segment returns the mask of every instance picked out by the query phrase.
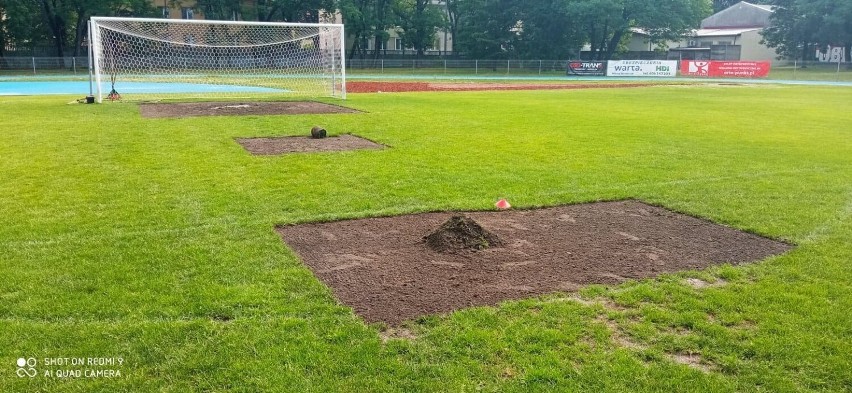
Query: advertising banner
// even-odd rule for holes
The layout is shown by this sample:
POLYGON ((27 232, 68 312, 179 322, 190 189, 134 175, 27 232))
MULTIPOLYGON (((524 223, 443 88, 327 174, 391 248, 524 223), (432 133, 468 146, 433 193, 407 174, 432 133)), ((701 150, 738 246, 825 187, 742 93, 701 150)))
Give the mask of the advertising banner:
POLYGON ((649 60, 624 60, 620 61, 609 61, 607 65, 607 76, 626 76, 649 77, 672 77, 676 76, 677 61, 649 60))
POLYGON ((606 76, 606 61, 568 61, 567 75, 572 76, 606 76))
POLYGON ((681 62, 681 75, 686 76, 709 77, 733 77, 756 78, 768 76, 771 66, 770 62, 730 61, 702 61, 686 60, 681 62))

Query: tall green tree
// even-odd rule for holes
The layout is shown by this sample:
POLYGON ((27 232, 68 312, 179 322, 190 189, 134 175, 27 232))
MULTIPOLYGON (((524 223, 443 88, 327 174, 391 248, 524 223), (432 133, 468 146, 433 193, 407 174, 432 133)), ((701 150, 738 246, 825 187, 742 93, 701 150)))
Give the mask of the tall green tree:
POLYGON ((399 30, 399 34, 405 45, 414 49, 418 58, 423 56, 426 49, 432 47, 436 34, 436 29, 445 27, 446 23, 443 10, 437 6, 432 4, 432 0, 397 0, 394 8, 399 22, 398 26, 399 30))
POLYGON ((742 0, 713 0, 713 11, 714 13, 718 13, 718 12, 728 8, 740 2, 742 0))
POLYGON ((710 3, 704 0, 584 0, 573 2, 589 34, 588 40, 594 57, 601 60, 609 60, 618 48, 620 43, 631 35, 630 29, 634 27, 641 28, 649 32, 653 40, 658 41, 676 39, 683 36, 698 25, 703 18, 710 14, 710 3))
POLYGON ((203 14, 205 19, 212 20, 228 20, 245 19, 244 10, 242 1, 238 0, 197 0, 195 7, 203 14))
POLYGON ((34 46, 43 44, 47 39, 47 29, 41 17, 41 10, 38 3, 33 1, 25 1, 3 0, 4 4, 3 12, 4 18, 0 18, 0 23, 3 27, 3 33, 5 42, 4 47, 7 45, 20 49, 32 49, 34 46))
POLYGON ((366 52, 365 44, 374 34, 373 12, 374 0, 340 0, 338 7, 341 13, 347 36, 347 40, 352 43, 349 51, 348 58, 353 58, 359 51, 363 57, 366 52))
POLYGON ((33 47, 47 44, 54 48, 56 57, 64 57, 71 47, 74 56, 81 55, 83 41, 87 33, 87 22, 91 16, 150 16, 154 14, 154 9, 149 0, 5 0, 4 21, 6 42, 17 47, 33 47))
POLYGON ((7 25, 5 15, 6 15, 7 1, 5 0, 0 0, 0 57, 3 57, 5 53, 5 49, 8 43, 7 32, 7 25))
POLYGON ((828 46, 844 46, 847 50, 847 62, 850 58, 849 51, 852 44, 852 5, 848 2, 838 2, 831 0, 772 0, 774 11, 770 18, 770 25, 762 31, 763 41, 767 46, 775 48, 780 57, 790 59, 812 60, 816 48, 828 46))
POLYGON ((571 7, 571 2, 563 0, 542 0, 533 2, 528 2, 525 7, 520 7, 521 30, 516 43, 519 58, 535 59, 548 58, 546 59, 574 58, 586 41, 587 35, 585 30, 579 22, 581 16, 575 8, 571 7))
POLYGON ((841 2, 830 0, 810 0, 811 12, 819 15, 820 22, 814 34, 814 43, 824 50, 827 46, 838 47, 844 47, 846 55, 846 61, 852 65, 852 25, 852 2, 847 1, 841 2))
POLYGON ((468 57, 490 59, 511 58, 517 56, 516 45, 520 36, 520 9, 523 5, 523 0, 466 0, 459 4, 458 34, 454 38, 454 49, 467 55, 468 57))
MULTIPOLYGON (((449 31, 450 35, 454 40, 458 33, 459 23, 460 3, 464 3, 464 0, 442 0, 441 2, 443 3, 445 8, 447 21, 447 28, 449 31)), ((455 45, 453 45, 453 55, 456 55, 455 45)))
POLYGON ((382 54, 380 50, 390 37, 388 30, 394 27, 397 23, 394 7, 395 3, 391 0, 339 0, 338 7, 342 15, 346 33, 350 39, 352 46, 349 53, 350 58, 359 52, 364 56, 369 46, 368 41, 372 40, 375 48, 374 57, 378 58, 382 54))
POLYGON ((468 54, 474 56, 526 58, 548 56, 564 58, 584 44, 589 44, 594 59, 609 60, 630 36, 632 27, 638 27, 650 32, 652 40, 659 41, 679 38, 698 26, 703 18, 710 14, 711 4, 709 0, 465 0, 460 7, 461 12, 459 32, 455 43, 468 54))
POLYGON ((335 0, 257 0, 255 12, 259 21, 274 21, 297 22, 315 23, 319 21, 320 14, 323 10, 328 11, 335 9, 335 0))

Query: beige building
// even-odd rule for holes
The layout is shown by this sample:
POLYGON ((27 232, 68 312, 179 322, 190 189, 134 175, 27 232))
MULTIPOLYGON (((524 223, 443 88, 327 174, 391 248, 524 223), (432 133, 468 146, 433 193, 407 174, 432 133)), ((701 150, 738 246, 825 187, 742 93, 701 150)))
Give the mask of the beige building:
POLYGON ((159 15, 168 19, 204 19, 200 12, 195 8, 196 4, 195 0, 176 1, 166 0, 151 0, 151 2, 159 11, 159 15))
POLYGON ((760 33, 770 22, 770 17, 773 13, 772 6, 754 4, 742 1, 703 20, 700 26, 685 43, 671 48, 669 54, 669 59, 704 60, 734 60, 779 62, 778 55, 775 50, 761 43, 762 37, 760 33))

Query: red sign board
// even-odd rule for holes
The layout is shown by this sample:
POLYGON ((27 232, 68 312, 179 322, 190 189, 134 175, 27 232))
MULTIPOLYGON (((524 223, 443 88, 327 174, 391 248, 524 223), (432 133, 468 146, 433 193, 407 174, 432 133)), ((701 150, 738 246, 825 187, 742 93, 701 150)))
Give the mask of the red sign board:
POLYGON ((771 67, 770 62, 730 61, 707 61, 685 60, 681 62, 681 75, 687 76, 710 77, 732 77, 755 78, 764 77, 768 76, 771 67))

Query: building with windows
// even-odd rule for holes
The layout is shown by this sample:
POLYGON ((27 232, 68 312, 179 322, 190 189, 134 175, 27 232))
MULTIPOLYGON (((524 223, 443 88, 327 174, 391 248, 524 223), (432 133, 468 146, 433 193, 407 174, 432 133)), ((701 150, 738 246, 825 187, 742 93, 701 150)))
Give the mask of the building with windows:
POLYGON ((770 17, 773 12, 772 6, 755 4, 743 1, 702 20, 699 28, 687 40, 676 47, 669 48, 669 59, 702 60, 734 60, 779 62, 777 51, 761 43, 762 39, 761 31, 770 24, 770 17))
POLYGON ((172 19, 204 19, 200 12, 196 8, 196 1, 194 0, 179 1, 167 0, 150 0, 159 11, 159 15, 163 18, 172 19))

